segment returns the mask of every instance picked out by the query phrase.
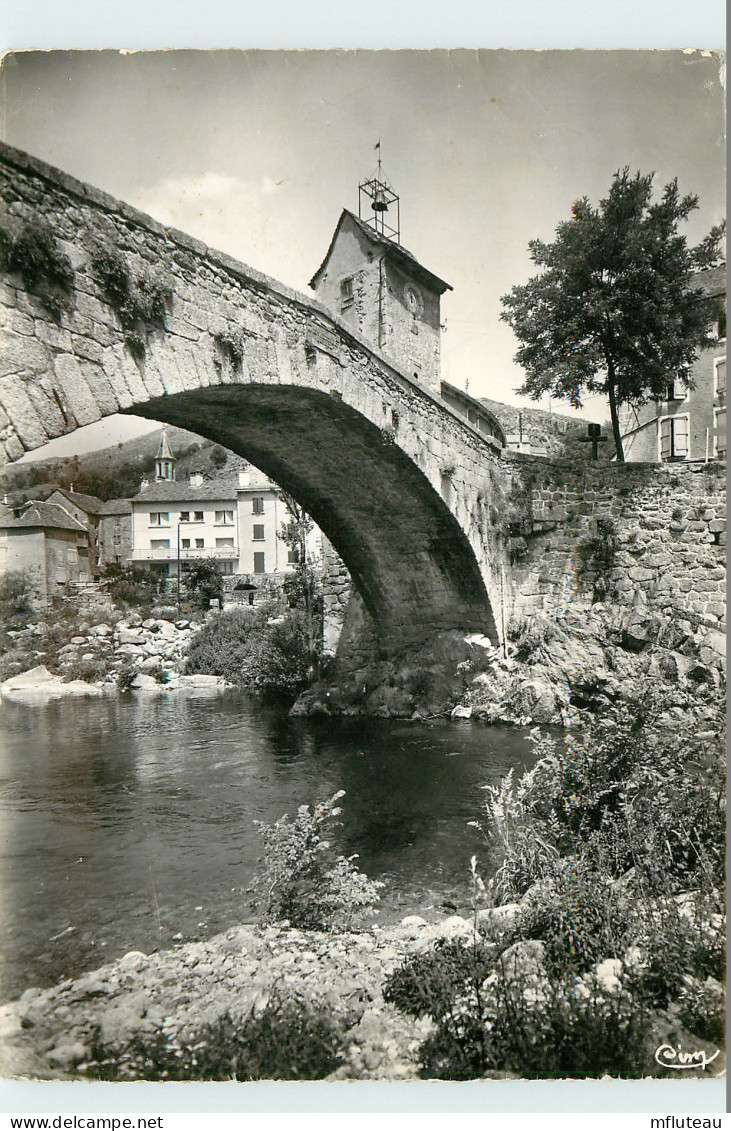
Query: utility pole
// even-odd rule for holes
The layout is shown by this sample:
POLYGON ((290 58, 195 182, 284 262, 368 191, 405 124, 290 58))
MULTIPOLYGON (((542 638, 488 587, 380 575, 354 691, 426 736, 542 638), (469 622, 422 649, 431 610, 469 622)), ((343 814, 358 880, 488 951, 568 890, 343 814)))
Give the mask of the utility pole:
POLYGON ((180 619, 181 607, 181 570, 180 547, 180 522, 178 519, 177 528, 177 604, 178 616, 180 619))

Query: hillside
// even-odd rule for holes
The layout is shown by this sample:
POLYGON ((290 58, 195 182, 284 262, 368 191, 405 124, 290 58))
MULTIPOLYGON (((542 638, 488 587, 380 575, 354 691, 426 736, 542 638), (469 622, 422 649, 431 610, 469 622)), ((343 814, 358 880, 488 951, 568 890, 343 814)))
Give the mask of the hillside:
MULTIPOLYGON (((486 398, 479 398, 481 403, 497 417, 508 435, 517 435, 521 429, 524 439, 530 443, 533 453, 559 457, 566 456, 589 459, 591 455, 591 445, 581 442, 580 437, 586 437, 588 421, 532 407, 520 407, 499 402, 486 398)), ((614 454, 614 446, 611 436, 611 427, 602 424, 602 434, 607 436, 607 442, 599 445, 599 462, 608 462, 614 454)))
MULTIPOLYGON (((138 492, 141 479, 153 472, 160 441, 160 431, 155 431, 132 440, 73 457, 56 457, 49 460, 11 466, 5 469, 0 477, 0 490, 9 495, 14 504, 33 498, 45 498, 57 485, 104 499, 132 497, 138 492)), ((213 479, 224 471, 230 474, 244 461, 216 444, 181 428, 169 427, 167 432, 174 453, 177 458, 176 473, 179 478, 184 478, 193 471, 200 471, 213 479)))

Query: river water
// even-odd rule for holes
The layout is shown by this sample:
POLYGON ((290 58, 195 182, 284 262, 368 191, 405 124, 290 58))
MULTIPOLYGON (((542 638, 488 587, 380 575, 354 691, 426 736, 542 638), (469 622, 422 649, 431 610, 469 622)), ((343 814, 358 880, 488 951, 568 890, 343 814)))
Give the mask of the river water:
POLYGON ((207 699, 172 695, 58 701, 42 707, 0 702, 0 1000, 7 1000, 32 985, 49 985, 137 949, 147 952, 172 945, 175 938, 199 939, 255 917, 248 890, 262 846, 253 821, 268 821, 344 789, 342 824, 335 839, 341 852, 358 853, 363 871, 387 882, 376 922, 390 923, 410 913, 440 916, 469 909, 469 856, 485 859, 484 841, 467 822, 481 816, 485 784, 496 782, 514 765, 517 771, 532 761, 532 749, 524 731, 449 721, 410 723, 390 720, 290 719, 284 711, 235 692, 207 699))

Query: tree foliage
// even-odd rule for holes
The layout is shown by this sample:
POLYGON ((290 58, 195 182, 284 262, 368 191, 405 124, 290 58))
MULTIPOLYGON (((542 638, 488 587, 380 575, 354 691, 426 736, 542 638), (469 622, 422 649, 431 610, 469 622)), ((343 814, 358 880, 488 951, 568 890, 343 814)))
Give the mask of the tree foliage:
POLYGON ((185 563, 182 579, 184 591, 188 600, 197 607, 204 611, 209 610, 211 600, 223 600, 223 582, 219 562, 214 558, 204 558, 185 563))
POLYGON ((282 491, 280 497, 290 511, 290 521, 280 526, 280 537, 294 554, 294 570, 284 581, 284 591, 290 608, 303 611, 308 648, 314 673, 317 674, 322 643, 323 623, 323 605, 322 582, 313 560, 308 554, 308 537, 314 527, 312 520, 300 505, 291 495, 282 491))
POLYGON ((676 179, 666 185, 659 200, 653 202, 652 175, 633 174, 626 167, 615 174, 608 196, 595 208, 586 197, 574 202, 570 220, 558 224, 554 243, 534 240, 529 243, 531 260, 544 270, 503 297, 502 319, 512 327, 521 345, 514 359, 527 373, 521 392, 537 399, 546 393, 580 407, 585 394, 601 393, 609 397, 617 456, 624 460, 617 410, 624 404, 640 405, 651 399, 664 399, 668 381, 677 380, 689 387, 691 366, 708 339, 715 310, 693 275, 718 261, 723 226, 715 227, 697 247, 691 249, 677 228, 699 206, 696 195, 680 196, 676 179))

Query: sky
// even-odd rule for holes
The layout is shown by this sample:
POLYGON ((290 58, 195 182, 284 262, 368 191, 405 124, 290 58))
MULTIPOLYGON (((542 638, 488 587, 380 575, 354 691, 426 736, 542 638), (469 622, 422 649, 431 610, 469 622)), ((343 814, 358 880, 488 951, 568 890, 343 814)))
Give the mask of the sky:
MULTIPOLYGON (((384 169, 401 201, 402 244, 455 289, 443 297, 443 377, 473 394, 513 403, 531 403, 516 392, 524 378, 512 359, 518 343, 500 316, 500 297, 534 273, 526 245, 533 238, 549 239, 579 195, 599 202, 619 167, 655 173, 658 188, 677 175, 681 191, 697 194, 701 205, 684 229, 693 244, 725 215, 723 91, 719 58, 699 51, 330 51, 21 52, 6 57, 0 78, 0 133, 2 138, 303 292, 323 257, 343 206, 358 211, 358 183, 374 172, 379 139, 384 169)), ((608 415, 601 397, 585 402, 585 417, 602 420, 608 415)), ((554 411, 570 411, 554 400, 554 411)))

